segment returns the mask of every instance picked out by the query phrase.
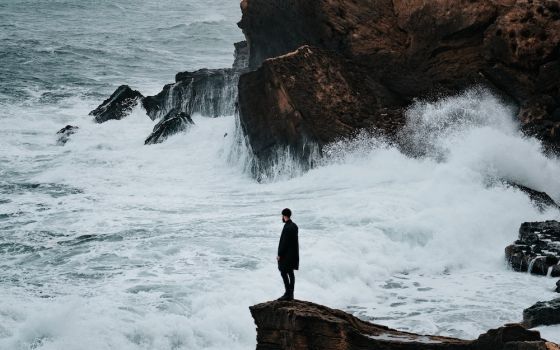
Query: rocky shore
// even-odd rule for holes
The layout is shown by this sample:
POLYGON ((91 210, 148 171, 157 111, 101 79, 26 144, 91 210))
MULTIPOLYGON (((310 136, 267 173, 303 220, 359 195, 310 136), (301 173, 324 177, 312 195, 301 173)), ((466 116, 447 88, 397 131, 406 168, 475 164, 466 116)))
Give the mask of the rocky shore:
POLYGON ((257 327, 257 350, 279 350, 283 349, 300 350, 320 349, 324 350, 353 349, 368 349, 401 350, 408 349, 420 350, 424 349, 467 350, 560 350, 557 344, 542 339, 538 331, 527 330, 520 324, 509 324, 499 328, 490 330, 474 340, 463 340, 446 337, 414 334, 400 331, 363 321, 345 312, 309 302, 295 300, 293 301, 278 301, 268 302, 251 306, 250 310, 257 327))

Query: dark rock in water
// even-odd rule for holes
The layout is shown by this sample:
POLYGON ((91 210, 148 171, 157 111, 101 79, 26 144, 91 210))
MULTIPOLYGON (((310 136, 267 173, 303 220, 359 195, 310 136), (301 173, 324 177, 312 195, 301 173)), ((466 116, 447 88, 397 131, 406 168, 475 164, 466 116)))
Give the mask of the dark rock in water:
POLYGON ((539 302, 528 308, 523 311, 523 324, 529 328, 531 328, 543 325, 551 325, 560 324, 560 297, 549 301, 539 302))
POLYGON ((518 116, 524 131, 541 139, 552 149, 560 149, 560 121, 553 116, 560 115, 560 25, 557 1, 535 1, 517 0, 505 1, 403 0, 359 1, 347 0, 295 0, 288 3, 282 0, 242 0, 241 7, 243 15, 239 25, 246 37, 249 50, 249 68, 256 69, 262 65, 262 69, 240 80, 239 103, 240 116, 244 121, 244 130, 261 130, 263 125, 270 125, 266 133, 272 136, 266 146, 256 131, 248 135, 248 141, 258 157, 266 157, 263 147, 273 148, 285 142, 296 147, 308 136, 322 133, 308 120, 320 120, 322 116, 345 110, 353 111, 356 99, 367 99, 371 90, 390 92, 391 98, 385 100, 382 95, 368 110, 341 116, 340 123, 332 124, 330 117, 319 128, 334 127, 341 138, 349 136, 364 125, 370 125, 367 120, 394 119, 394 125, 402 124, 402 112, 414 99, 455 93, 476 85, 482 85, 522 107, 518 116), (349 63, 322 66, 323 73, 318 75, 316 54, 323 63, 340 60, 337 56, 343 56, 349 63), (307 44, 312 53, 309 60, 294 61, 294 55, 303 55, 302 51, 293 51, 307 44), (336 104, 328 104, 338 90, 351 92, 352 99, 338 99, 336 104), (364 84, 348 84, 346 77, 360 70, 364 84), (297 90, 297 98, 284 92, 291 84, 305 85, 305 89, 297 90), (300 113, 300 123, 294 124, 294 118, 286 118, 286 110, 279 105, 300 113), (252 95, 267 96, 257 105, 252 95), (276 73, 284 65, 285 75, 276 73), (313 83, 324 86, 309 88, 313 83), (310 110, 312 103, 319 107, 310 110), (264 86, 269 92, 261 92, 264 86), (273 58, 274 64, 266 60, 273 58))
POLYGON ((239 112, 241 125, 251 144, 252 150, 260 160, 271 160, 277 149, 288 148, 292 154, 304 159, 309 158, 315 146, 321 146, 353 134, 362 129, 383 130, 386 135, 394 135, 404 122, 401 113, 396 111, 402 101, 389 90, 373 78, 368 78, 367 72, 344 57, 331 52, 308 46, 304 46, 286 55, 264 61, 259 69, 242 75, 239 84, 239 112), (372 109, 380 114, 371 114, 372 109), (395 108, 382 108, 389 105, 395 108))
POLYGON ((113 94, 94 110, 88 114, 95 117, 94 120, 99 124, 112 119, 119 120, 129 115, 132 110, 143 97, 141 93, 135 90, 133 90, 127 85, 122 85, 117 88, 113 94))
POLYGON ((57 144, 60 145, 64 145, 69 139, 70 135, 74 134, 79 128, 78 126, 66 125, 64 128, 60 129, 57 133, 59 136, 57 140, 57 144))
POLYGON ((556 284, 556 290, 554 290, 558 293, 560 293, 560 280, 558 280, 556 284))
POLYGON ((248 68, 249 62, 249 54, 248 45, 246 41, 241 41, 234 44, 235 49, 234 56, 234 62, 232 66, 233 69, 242 70, 248 68))
POLYGON ((540 192, 525 186, 509 181, 505 181, 506 184, 510 186, 518 189, 523 192, 527 194, 532 202, 542 211, 548 207, 552 207, 560 209, 560 207, 548 194, 544 192, 540 192))
POLYGON ((246 41, 235 43, 234 62, 232 68, 214 69, 202 69, 192 72, 181 72, 176 75, 175 83, 166 85, 161 92, 154 96, 148 96, 143 101, 143 106, 152 120, 163 117, 173 109, 178 110, 190 115, 198 113, 204 116, 215 117, 227 115, 232 115, 236 112, 237 88, 239 77, 243 72, 247 71, 248 59, 248 47, 246 41))
POLYGON ((276 301, 259 304, 249 307, 257 328, 257 350, 279 350, 283 349, 300 350, 322 349, 327 350, 352 349, 417 350, 429 349, 452 350, 522 350, 559 350, 558 345, 542 339, 539 332, 528 330, 518 324, 510 324, 497 329, 493 329, 481 335, 475 340, 463 340, 441 336, 421 335, 391 329, 385 326, 365 322, 345 312, 309 302, 295 300, 290 302, 284 301, 276 301))
POLYGON ((507 260, 514 270, 524 272, 529 272, 533 274, 544 275, 555 277, 560 277, 560 222, 552 220, 543 222, 526 222, 521 225, 519 231, 519 238, 516 242, 505 249, 506 257, 507 260))
POLYGON ((161 92, 154 96, 148 96, 143 101, 143 106, 152 120, 163 117, 173 109, 178 110, 190 115, 198 113, 204 116, 215 117, 226 115, 233 115, 235 111, 235 102, 237 98, 237 84, 240 72, 237 70, 226 68, 228 69, 201 69, 194 72, 184 72, 176 74, 176 82, 165 86, 161 92))
POLYGON ((194 124, 190 116, 184 112, 180 112, 176 110, 171 110, 163 119, 156 124, 151 135, 145 140, 145 144, 154 144, 163 142, 168 137, 172 135, 186 130, 190 125, 194 124))

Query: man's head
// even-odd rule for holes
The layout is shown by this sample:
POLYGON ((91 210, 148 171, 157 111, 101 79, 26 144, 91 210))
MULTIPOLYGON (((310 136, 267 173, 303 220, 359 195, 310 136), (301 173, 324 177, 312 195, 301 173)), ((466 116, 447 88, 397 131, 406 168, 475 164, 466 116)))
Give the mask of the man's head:
POLYGON ((290 209, 286 208, 282 210, 282 221, 285 222, 289 221, 291 217, 292 214, 290 209))

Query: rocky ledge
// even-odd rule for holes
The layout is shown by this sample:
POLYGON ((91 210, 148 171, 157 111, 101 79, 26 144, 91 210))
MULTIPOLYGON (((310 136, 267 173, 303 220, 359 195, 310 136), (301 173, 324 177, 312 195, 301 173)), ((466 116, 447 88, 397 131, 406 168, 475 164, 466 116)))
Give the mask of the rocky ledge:
POLYGON ((246 37, 249 49, 249 67, 257 71, 243 75, 239 82, 239 103, 240 119, 250 145, 258 159, 267 162, 273 148, 288 148, 306 158, 308 152, 300 147, 314 141, 320 146, 340 139, 350 137, 363 128, 376 128, 390 136, 402 123, 404 110, 416 98, 429 98, 456 93, 474 85, 481 85, 520 107, 517 116, 523 131, 540 138, 550 149, 560 149, 560 7, 559 1, 539 0, 390 0, 368 1, 340 0, 296 0, 287 2, 282 0, 242 0, 241 7, 243 15, 239 25, 246 37))
POLYGON ((560 297, 549 301, 539 302, 528 308, 523 311, 523 324, 529 328, 536 327, 542 325, 551 325, 560 324, 560 297))
POLYGON ((560 277, 560 222, 552 220, 541 222, 526 222, 521 225, 519 231, 519 239, 505 249, 506 258, 513 269, 517 271, 528 272, 535 274, 556 277, 560 277))
POLYGON ((324 350, 353 349, 380 349, 389 350, 393 349, 406 350, 440 349, 451 350, 459 349, 470 350, 522 350, 560 350, 558 345, 542 339, 538 331, 528 330, 519 324, 509 324, 480 335, 477 340, 462 340, 454 338, 407 333, 363 321, 345 312, 309 302, 296 300, 291 302, 283 301, 266 302, 249 307, 257 327, 257 350, 277 350, 286 349, 295 350, 320 349, 324 350))

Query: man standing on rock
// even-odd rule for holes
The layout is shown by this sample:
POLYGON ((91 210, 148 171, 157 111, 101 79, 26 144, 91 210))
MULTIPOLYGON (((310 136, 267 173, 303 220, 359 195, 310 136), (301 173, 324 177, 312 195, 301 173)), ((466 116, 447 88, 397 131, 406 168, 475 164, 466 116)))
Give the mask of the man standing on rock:
POLYGON ((293 300, 294 296, 295 277, 294 270, 298 270, 299 266, 299 255, 298 232, 298 227, 291 219, 291 210, 287 208, 282 211, 282 221, 285 223, 280 238, 277 257, 278 265, 285 287, 285 294, 276 300, 293 300))

